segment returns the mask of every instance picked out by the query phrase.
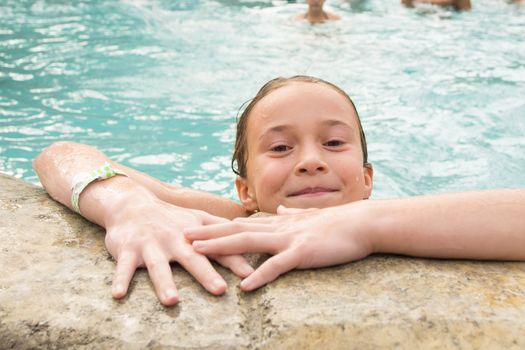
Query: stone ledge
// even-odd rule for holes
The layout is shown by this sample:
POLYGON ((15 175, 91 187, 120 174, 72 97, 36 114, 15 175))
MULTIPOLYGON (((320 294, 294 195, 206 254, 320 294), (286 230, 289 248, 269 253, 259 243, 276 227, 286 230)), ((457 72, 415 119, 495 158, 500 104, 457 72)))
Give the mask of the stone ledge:
POLYGON ((195 280, 177 265, 173 265, 173 275, 180 292, 181 300, 178 306, 167 308, 159 304, 145 271, 136 272, 130 295, 122 301, 114 301, 109 295, 114 263, 105 251, 103 229, 88 222, 52 200, 42 189, 0 173, 0 332, 1 348, 14 349, 47 348, 73 348, 238 349, 289 349, 312 348, 343 349, 414 348, 436 349, 525 348, 525 263, 505 263, 417 259, 393 256, 373 256, 361 261, 341 266, 315 270, 290 272, 273 283, 253 293, 242 293, 236 286, 239 280, 223 268, 217 268, 231 286, 225 296, 215 297, 205 292, 195 280))

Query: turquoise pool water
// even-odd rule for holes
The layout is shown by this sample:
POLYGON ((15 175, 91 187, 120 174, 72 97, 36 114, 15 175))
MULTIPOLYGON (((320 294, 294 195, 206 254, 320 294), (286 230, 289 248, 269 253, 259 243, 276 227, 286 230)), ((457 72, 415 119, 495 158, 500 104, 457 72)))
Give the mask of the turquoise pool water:
POLYGON ((427 5, 407 10, 396 1, 327 1, 327 8, 344 17, 338 22, 314 26, 289 19, 306 8, 302 2, 230 0, 175 1, 143 0, 111 1, 51 1, 1 0, 0 9, 0 171, 37 184, 30 162, 42 148, 56 140, 72 140, 97 146, 114 159, 169 182, 205 190, 235 198, 229 161, 234 137, 234 125, 238 109, 265 81, 279 75, 307 74, 320 76, 343 87, 353 98, 362 117, 369 144, 369 154, 375 168, 375 198, 497 187, 525 187, 525 4, 510 4, 502 0, 473 0, 473 10, 464 14, 427 5))

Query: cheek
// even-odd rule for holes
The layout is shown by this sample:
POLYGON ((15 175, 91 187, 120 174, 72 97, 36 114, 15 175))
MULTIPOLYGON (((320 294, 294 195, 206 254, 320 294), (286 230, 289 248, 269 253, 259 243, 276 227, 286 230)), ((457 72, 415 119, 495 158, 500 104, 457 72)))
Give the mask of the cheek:
POLYGON ((254 162, 253 172, 254 184, 258 191, 271 191, 276 189, 276 187, 280 187, 286 179, 290 173, 290 169, 286 162, 283 162, 282 159, 262 158, 254 162))
POLYGON ((353 185, 357 185, 364 182, 363 170, 363 166, 360 162, 352 161, 340 161, 336 163, 335 162, 338 175, 342 178, 349 184, 353 185))

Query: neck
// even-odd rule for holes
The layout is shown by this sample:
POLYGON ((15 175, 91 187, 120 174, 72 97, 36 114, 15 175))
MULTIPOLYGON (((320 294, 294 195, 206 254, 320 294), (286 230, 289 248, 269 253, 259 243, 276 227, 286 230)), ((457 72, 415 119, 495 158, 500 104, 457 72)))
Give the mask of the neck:
POLYGON ((305 16, 310 22, 317 21, 323 21, 327 18, 327 14, 323 11, 322 7, 312 7, 310 6, 305 16))

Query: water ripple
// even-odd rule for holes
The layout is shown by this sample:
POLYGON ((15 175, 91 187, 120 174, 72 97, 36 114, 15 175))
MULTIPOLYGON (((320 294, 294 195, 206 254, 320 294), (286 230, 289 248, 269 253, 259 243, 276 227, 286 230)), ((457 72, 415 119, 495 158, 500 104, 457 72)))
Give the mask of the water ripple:
POLYGON ((20 0, 3 0, 0 9, 0 170, 36 183, 30 160, 52 141, 71 140, 95 145, 115 159, 169 182, 210 191, 236 198, 229 162, 239 107, 267 80, 279 75, 314 74, 342 86, 354 99, 365 127, 375 171, 375 198, 492 187, 525 186, 525 141, 525 54, 524 48, 525 8, 500 1, 479 0, 469 13, 459 13, 427 5, 408 10, 397 2, 366 1, 334 2, 327 4, 344 18, 339 22, 313 26, 289 19, 304 9, 304 3, 289 4, 284 1, 241 1, 219 0, 187 1, 145 0, 56 2, 20 0))

